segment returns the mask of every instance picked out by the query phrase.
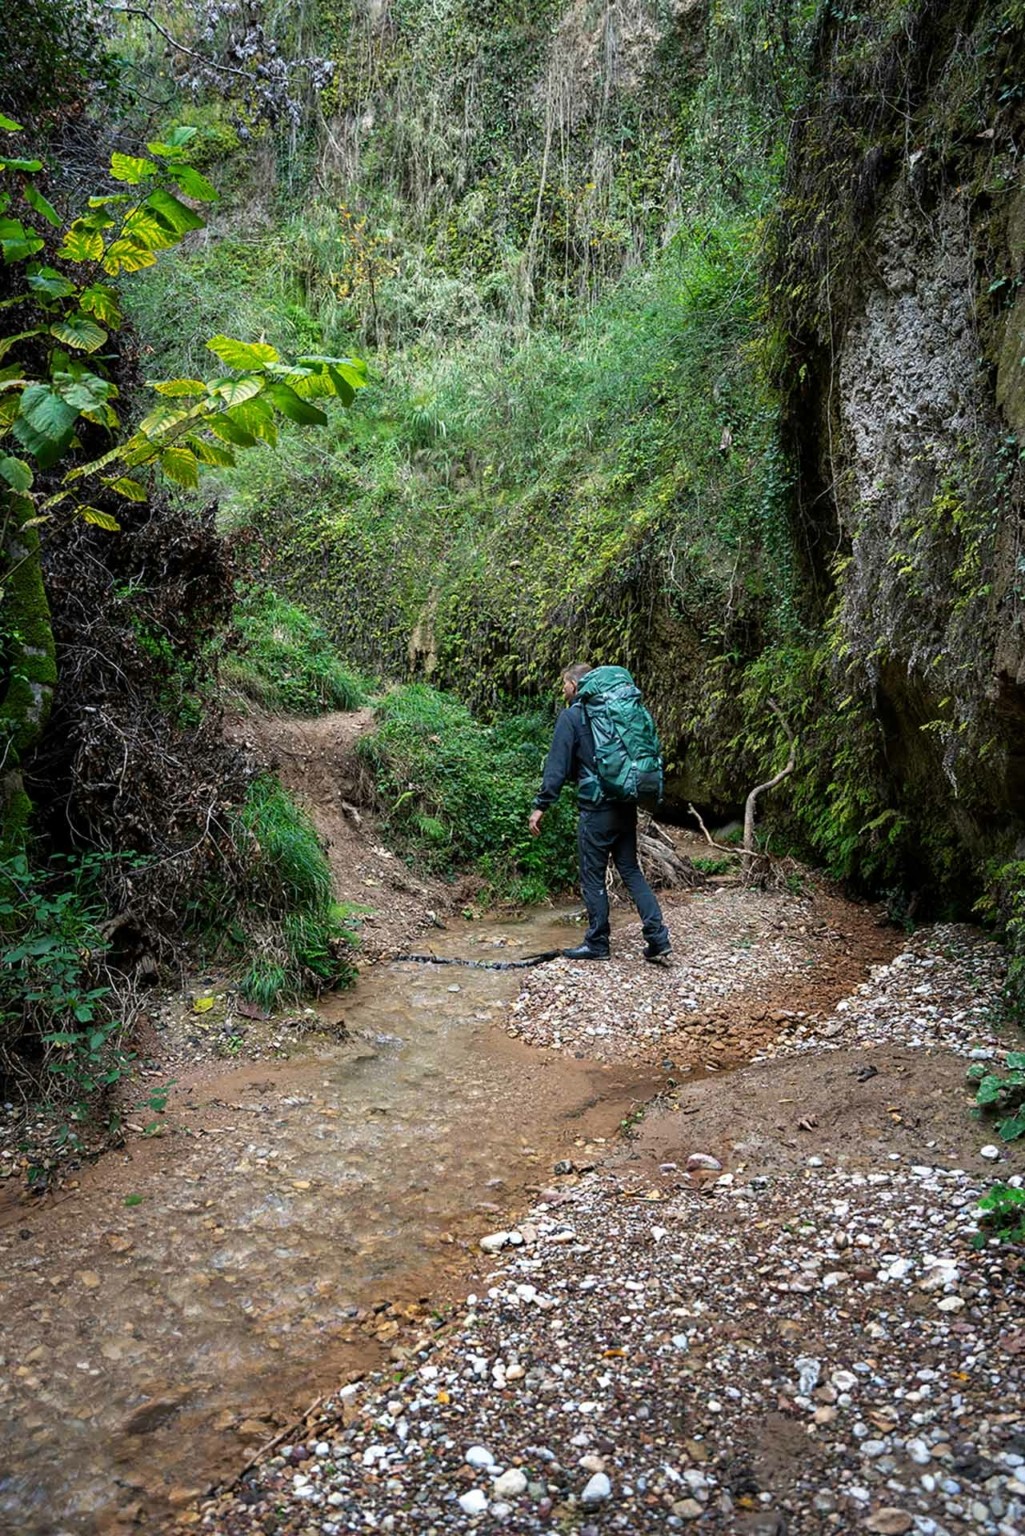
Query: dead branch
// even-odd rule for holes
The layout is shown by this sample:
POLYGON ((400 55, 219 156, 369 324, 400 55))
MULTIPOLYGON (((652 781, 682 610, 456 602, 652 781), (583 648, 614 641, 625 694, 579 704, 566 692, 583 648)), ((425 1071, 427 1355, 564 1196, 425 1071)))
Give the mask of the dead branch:
POLYGON ((753 788, 747 798, 745 805, 743 843, 743 852, 749 855, 757 855, 758 851, 754 845, 755 812, 757 799, 762 793, 776 786, 795 770, 797 744, 796 739, 788 723, 775 701, 770 698, 767 702, 783 727, 789 743, 789 754, 786 766, 769 780, 753 788))
POLYGON ((638 832, 638 853, 642 866, 650 884, 662 888, 696 887, 705 883, 705 875, 695 868, 691 860, 680 854, 666 832, 650 819, 646 827, 638 832))

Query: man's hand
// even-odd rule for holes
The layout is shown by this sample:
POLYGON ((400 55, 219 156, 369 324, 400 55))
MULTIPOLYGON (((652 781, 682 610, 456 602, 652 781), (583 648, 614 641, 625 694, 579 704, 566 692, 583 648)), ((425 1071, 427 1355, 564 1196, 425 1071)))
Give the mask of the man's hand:
POLYGON ((531 813, 528 824, 531 835, 537 837, 540 833, 542 820, 544 812, 540 809, 534 809, 531 813))

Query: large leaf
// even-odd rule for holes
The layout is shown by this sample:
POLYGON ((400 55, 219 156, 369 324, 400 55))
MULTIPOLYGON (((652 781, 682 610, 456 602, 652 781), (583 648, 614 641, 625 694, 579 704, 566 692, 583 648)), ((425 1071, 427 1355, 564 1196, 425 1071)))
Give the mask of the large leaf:
POLYGON ((157 188, 147 197, 145 205, 157 214, 176 234, 181 235, 204 227, 205 222, 201 216, 164 189, 157 188))
POLYGON ((54 207, 32 182, 26 182, 22 189, 24 198, 35 211, 54 227, 60 227, 61 219, 54 207))
POLYGON ((109 488, 119 495, 128 500, 138 503, 147 502, 149 494, 145 487, 132 478, 123 476, 107 482, 109 488))
POLYGON ((178 243, 179 235, 146 206, 133 211, 126 219, 123 226, 123 237, 145 250, 160 251, 169 249, 178 243))
POLYGON ((189 489, 198 489, 198 463, 195 454, 187 448, 175 445, 161 452, 158 459, 161 468, 168 477, 177 483, 189 489))
POLYGON ((1016 1070, 1025 1070, 1025 1052, 1011 1052, 1007 1054, 1006 1065, 1009 1069, 1016 1070))
POLYGON ((233 467, 236 463, 236 456, 229 450, 216 442, 212 442, 191 434, 184 440, 193 451, 200 462, 213 467, 233 467))
POLYGON ((54 337, 79 350, 90 352, 98 350, 108 339, 107 334, 96 322, 87 315, 80 311, 65 317, 50 327, 50 332, 54 337))
POLYGON ((175 156, 196 136, 198 130, 195 126, 180 125, 175 127, 165 140, 148 143, 147 147, 151 153, 162 157, 175 156))
POLYGON ((211 381, 208 387, 211 393, 217 396, 229 406, 233 406, 249 400, 258 395, 264 387, 264 379, 249 376, 211 381))
POLYGON ((79 506, 77 510, 80 516, 87 522, 108 531, 120 531, 120 524, 112 515, 100 509, 90 506, 79 506))
POLYGON ((43 169, 43 162, 37 159, 14 159, 6 157, 0 157, 0 170, 5 170, 33 174, 43 169))
POLYGON ((192 166, 181 164, 168 166, 168 173, 175 181, 185 195, 200 201, 214 201, 218 199, 219 193, 206 178, 192 166))
POLYGON ((207 347, 229 366, 242 371, 261 368, 268 363, 275 363, 279 361, 279 355, 275 348, 265 343, 248 343, 223 335, 216 335, 206 343, 207 347))
POLYGON ((185 398, 207 395, 207 386, 203 381, 185 378, 177 378, 172 380, 158 381, 147 381, 150 387, 163 396, 174 398, 185 398))
POLYGON ((326 425, 329 419, 324 412, 306 400, 300 398, 298 394, 284 383, 275 382, 268 385, 260 398, 268 401, 289 419, 302 424, 326 425))
POLYGON ((144 249, 131 240, 123 238, 112 242, 103 260, 103 268, 110 276, 117 276, 121 271, 130 272, 138 271, 155 264, 158 257, 150 250, 144 249))
POLYGON ((82 309, 94 316, 99 322, 112 326, 118 326, 123 318, 114 291, 106 285, 97 283, 83 289, 78 299, 82 309))
POLYGON ((58 395, 49 385, 36 383, 28 386, 21 396, 19 414, 13 424, 13 433, 43 468, 51 467, 60 457, 70 442, 78 412, 58 395))
POLYGON ((204 426, 222 440, 243 448, 250 448, 256 445, 257 438, 234 421, 225 411, 205 421, 204 426))
POLYGON ((0 455, 0 476, 10 488, 18 492, 24 493, 31 489, 33 479, 33 474, 30 466, 23 460, 12 456, 0 455))
POLYGON ((1002 1121, 998 1126, 998 1133, 1004 1141, 1011 1141, 1025 1135, 1025 1110, 1021 1110, 1017 1114, 1002 1121))
POLYGON ((9 132, 22 132, 24 126, 3 114, 0 114, 0 129, 9 132))
POLYGON ((138 185, 155 175, 157 170, 156 164, 150 160, 116 152, 111 155, 110 172, 113 179, 132 185, 138 185))
POLYGON ((159 402, 143 419, 138 426, 138 433, 151 440, 188 419, 191 413, 189 408, 159 402))
POLYGON ((53 383, 56 391, 66 403, 81 411, 97 410, 117 392, 114 384, 78 365, 72 370, 54 372, 53 383))
POLYGON ((273 408, 259 396, 232 407, 229 414, 243 428, 272 446, 276 445, 278 436, 273 408))
POLYGON ((43 249, 44 243, 31 228, 27 228, 18 220, 0 216, 0 249, 6 262, 24 260, 43 249))
POLYGON ((67 231, 59 256, 63 259, 76 262, 97 262, 104 256, 104 241, 99 232, 80 219, 75 221, 67 231))
POLYGON ((49 267, 41 267, 38 272, 32 273, 27 277, 28 286, 35 292, 51 298, 69 297, 76 292, 76 286, 54 269, 49 267))
POLYGON ((1004 1087, 1003 1079, 996 1075, 990 1074, 983 1078, 979 1084, 976 1096, 976 1103, 981 1106, 993 1104, 1001 1098, 1004 1087))

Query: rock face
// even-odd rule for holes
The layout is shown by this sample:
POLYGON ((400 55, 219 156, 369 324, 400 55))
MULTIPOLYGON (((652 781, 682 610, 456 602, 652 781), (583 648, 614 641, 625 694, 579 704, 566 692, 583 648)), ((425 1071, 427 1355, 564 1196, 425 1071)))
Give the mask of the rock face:
POLYGON ((995 4, 967 7, 954 1, 938 8, 919 7, 904 37, 887 30, 883 4, 870 5, 871 23, 858 34, 827 19, 820 30, 810 104, 793 146, 784 197, 779 263, 788 280, 780 303, 793 345, 782 378, 787 432, 800 469, 796 530, 807 551, 808 577, 837 621, 834 643, 847 687, 864 703, 880 741, 880 771, 897 812, 923 829, 944 827, 921 861, 935 875, 945 858, 969 867, 985 853, 1011 854, 1020 834, 1025 775, 1025 652, 1018 530, 1024 491, 1018 434, 1025 426, 1025 306, 1018 291, 1025 268, 1025 198, 1013 148, 1023 112, 1004 87, 1013 56, 995 4), (880 102, 867 109, 856 86, 869 76, 900 81, 902 116, 880 102), (958 50, 970 36, 979 49, 972 69, 958 73, 958 50), (962 113, 976 125, 972 133, 953 134, 951 124, 962 113))

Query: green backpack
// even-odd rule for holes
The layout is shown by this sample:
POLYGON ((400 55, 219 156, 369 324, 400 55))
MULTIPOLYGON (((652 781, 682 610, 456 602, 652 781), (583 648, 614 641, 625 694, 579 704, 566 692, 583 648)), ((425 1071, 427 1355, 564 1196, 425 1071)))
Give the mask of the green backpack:
POLYGON ((580 786, 581 798, 594 802, 602 798, 622 802, 635 802, 651 810, 661 801, 664 785, 663 757, 655 725, 629 672, 622 667, 602 666, 592 670, 579 683, 576 697, 582 708, 594 740, 597 780, 583 781, 580 786))

